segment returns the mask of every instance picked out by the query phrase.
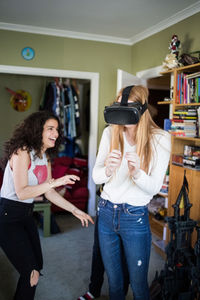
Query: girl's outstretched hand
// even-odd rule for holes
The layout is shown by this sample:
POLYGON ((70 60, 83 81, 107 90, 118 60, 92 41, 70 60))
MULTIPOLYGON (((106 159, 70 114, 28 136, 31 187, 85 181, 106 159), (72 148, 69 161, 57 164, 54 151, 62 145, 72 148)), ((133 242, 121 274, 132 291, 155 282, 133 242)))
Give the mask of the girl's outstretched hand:
POLYGON ((49 183, 52 188, 54 188, 64 185, 70 184, 74 184, 76 181, 77 180, 79 181, 80 179, 81 178, 75 175, 65 175, 65 176, 55 179, 51 179, 50 178, 49 183))
POLYGON ((73 215, 79 219, 80 219, 80 220, 82 224, 82 226, 84 226, 88 227, 88 221, 90 221, 93 225, 94 223, 94 222, 92 218, 87 214, 81 210, 77 208, 74 208, 72 212, 73 215))

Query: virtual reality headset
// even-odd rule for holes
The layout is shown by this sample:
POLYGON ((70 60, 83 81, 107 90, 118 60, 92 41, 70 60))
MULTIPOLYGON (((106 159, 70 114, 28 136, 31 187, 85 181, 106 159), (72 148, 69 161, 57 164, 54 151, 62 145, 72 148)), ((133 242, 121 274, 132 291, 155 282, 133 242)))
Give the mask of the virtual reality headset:
POLYGON ((129 102, 128 104, 128 99, 131 89, 135 86, 128 86, 123 90, 121 102, 116 102, 109 106, 106 106, 104 110, 104 118, 106 123, 111 124, 126 125, 137 124, 139 121, 143 113, 146 111, 147 107, 147 103, 142 104, 139 102, 129 102))

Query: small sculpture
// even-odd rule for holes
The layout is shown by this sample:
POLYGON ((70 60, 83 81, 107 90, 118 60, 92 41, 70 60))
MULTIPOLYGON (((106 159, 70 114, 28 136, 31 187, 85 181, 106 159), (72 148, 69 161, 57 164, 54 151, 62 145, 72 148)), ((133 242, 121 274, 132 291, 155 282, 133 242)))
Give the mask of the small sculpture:
POLYGON ((164 71, 165 71, 175 68, 179 66, 179 64, 175 54, 169 53, 171 54, 167 54, 163 62, 162 66, 164 71))
POLYGON ((180 40, 178 40, 178 36, 177 35, 173 35, 172 38, 169 48, 170 49, 172 54, 176 54, 175 55, 178 60, 179 51, 180 47, 181 47, 180 40))

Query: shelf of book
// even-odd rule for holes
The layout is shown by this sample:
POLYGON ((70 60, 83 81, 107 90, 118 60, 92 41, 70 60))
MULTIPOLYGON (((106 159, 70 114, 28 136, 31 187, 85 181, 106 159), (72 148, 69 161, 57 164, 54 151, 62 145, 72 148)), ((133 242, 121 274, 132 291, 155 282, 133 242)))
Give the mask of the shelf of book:
POLYGON ((192 106, 190 107, 196 106, 200 106, 200 103, 187 103, 183 104, 182 102, 182 104, 178 103, 175 103, 174 105, 175 109, 177 107, 185 107, 192 106))
MULTIPOLYGON (((162 72, 161 75, 171 77, 171 82, 170 86, 172 93, 170 97, 172 99, 172 114, 170 118, 173 125, 170 132, 172 136, 171 139, 172 143, 170 164, 169 181, 168 202, 167 215, 172 216, 174 212, 172 205, 175 203, 181 188, 183 182, 184 172, 186 172, 186 176, 189 184, 189 199, 192 204, 191 215, 189 216, 195 220, 199 220, 200 212, 200 195, 199 191, 200 177, 198 166, 196 166, 197 159, 200 159, 197 155, 195 158, 196 162, 192 161, 193 166, 189 165, 191 157, 185 157, 184 152, 185 146, 192 147, 200 147, 200 119, 198 112, 200 113, 200 63, 177 68, 162 72), (191 84, 193 77, 193 86, 191 87, 191 91, 188 91, 189 83, 191 84), (177 162, 173 161, 173 156, 176 156, 177 162), (187 162, 188 166, 183 163, 183 160, 187 162)), ((167 242, 169 237, 169 232, 167 232, 167 242)))

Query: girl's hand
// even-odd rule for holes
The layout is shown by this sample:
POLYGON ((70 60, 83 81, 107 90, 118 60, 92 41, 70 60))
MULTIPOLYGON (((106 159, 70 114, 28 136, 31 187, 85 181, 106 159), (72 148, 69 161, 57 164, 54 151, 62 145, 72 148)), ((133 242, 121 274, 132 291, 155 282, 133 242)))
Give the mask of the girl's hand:
POLYGON ((106 176, 110 177, 120 165, 121 163, 121 152, 118 150, 113 150, 113 151, 108 154, 110 155, 108 155, 105 163, 106 167, 106 176))
POLYGON ((134 178, 138 178, 140 173, 140 159, 138 155, 134 152, 126 152, 125 157, 127 159, 129 171, 130 175, 134 177, 134 178))
POLYGON ((93 225, 94 223, 94 222, 92 218, 87 214, 81 210, 77 208, 74 208, 72 212, 73 215, 79 219, 80 219, 80 220, 82 224, 82 226, 84 226, 88 227, 88 221, 90 221, 93 225))
POLYGON ((50 178, 49 183, 51 187, 51 188, 55 188, 61 186, 69 184, 74 184, 76 181, 77 180, 79 181, 80 179, 81 178, 75 175, 66 175, 57 179, 51 179, 50 178))

